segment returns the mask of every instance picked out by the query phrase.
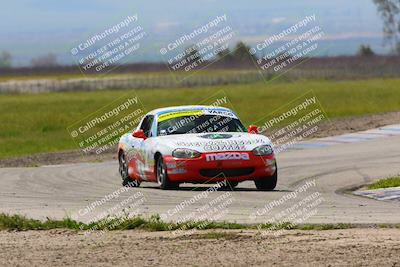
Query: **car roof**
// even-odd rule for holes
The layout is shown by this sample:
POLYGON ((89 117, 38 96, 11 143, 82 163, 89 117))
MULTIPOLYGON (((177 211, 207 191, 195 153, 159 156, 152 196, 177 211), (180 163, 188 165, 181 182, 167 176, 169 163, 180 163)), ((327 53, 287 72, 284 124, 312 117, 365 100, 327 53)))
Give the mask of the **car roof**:
POLYGON ((206 110, 204 109, 220 110, 229 111, 234 113, 231 109, 223 107, 215 106, 195 105, 187 105, 185 106, 177 106, 161 108, 153 110, 147 113, 147 115, 158 115, 166 113, 178 111, 183 110, 181 111, 188 110, 206 110))

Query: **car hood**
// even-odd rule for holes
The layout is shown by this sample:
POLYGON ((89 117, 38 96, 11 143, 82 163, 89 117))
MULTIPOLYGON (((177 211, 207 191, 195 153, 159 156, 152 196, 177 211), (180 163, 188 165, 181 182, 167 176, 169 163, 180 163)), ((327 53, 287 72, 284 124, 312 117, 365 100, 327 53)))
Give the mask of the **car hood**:
POLYGON ((206 133, 184 134, 171 135, 156 137, 158 145, 167 146, 172 153, 172 149, 181 148, 187 148, 196 150, 203 153, 207 152, 226 151, 252 151, 255 147, 266 144, 272 145, 270 140, 265 135, 253 134, 242 132, 225 132, 223 133, 206 133))

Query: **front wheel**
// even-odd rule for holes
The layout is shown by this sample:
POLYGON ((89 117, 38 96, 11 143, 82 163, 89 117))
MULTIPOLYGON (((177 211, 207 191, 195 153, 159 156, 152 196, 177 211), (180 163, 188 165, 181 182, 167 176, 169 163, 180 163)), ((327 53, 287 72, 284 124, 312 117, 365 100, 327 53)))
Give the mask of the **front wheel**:
POLYGON ((272 176, 259 179, 254 181, 257 189, 259 190, 266 191, 271 191, 275 189, 277 183, 278 171, 276 168, 275 174, 272 176))
POLYGON ((172 189, 180 187, 178 183, 173 183, 169 181, 167 171, 166 166, 161 155, 160 155, 157 160, 156 170, 157 178, 157 182, 159 185, 161 189, 172 189))
POLYGON ((123 152, 122 151, 119 155, 119 172, 121 176, 122 180, 122 185, 126 187, 138 187, 140 184, 140 182, 131 179, 129 175, 128 168, 128 162, 123 152))

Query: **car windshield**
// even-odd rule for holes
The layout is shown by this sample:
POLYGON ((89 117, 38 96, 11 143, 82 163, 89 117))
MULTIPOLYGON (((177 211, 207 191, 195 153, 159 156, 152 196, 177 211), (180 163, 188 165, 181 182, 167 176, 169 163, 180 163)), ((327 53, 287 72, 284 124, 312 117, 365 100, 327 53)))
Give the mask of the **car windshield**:
POLYGON ((225 116, 215 115, 201 115, 197 116, 181 116, 169 119, 163 120, 158 122, 157 131, 157 135, 166 135, 179 134, 194 133, 217 132, 246 132, 245 128, 239 119, 225 116))

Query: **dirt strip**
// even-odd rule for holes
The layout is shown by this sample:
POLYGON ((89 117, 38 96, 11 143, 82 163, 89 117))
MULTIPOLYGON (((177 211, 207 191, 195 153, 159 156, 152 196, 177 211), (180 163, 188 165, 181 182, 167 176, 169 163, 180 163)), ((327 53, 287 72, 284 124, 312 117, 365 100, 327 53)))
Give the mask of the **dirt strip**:
POLYGON ((13 232, 0 231, 0 266, 154 266, 400 266, 400 229, 391 229, 357 229, 314 231, 285 231, 276 236, 273 231, 265 234, 255 231, 217 230, 196 232, 191 235, 174 235, 170 232, 113 231, 97 237, 85 237, 83 233, 66 230, 13 232))
MULTIPOLYGON (((49 165, 71 163, 100 161, 116 159, 116 155, 115 150, 112 149, 107 152, 97 155, 96 154, 86 155, 80 150, 75 150, 60 152, 36 154, 34 155, 16 158, 0 159, 0 167, 31 167, 43 165, 49 165)), ((356 117, 349 117, 333 120, 329 123, 320 123, 318 132, 313 136, 314 138, 330 136, 366 130, 381 127, 387 125, 400 123, 400 112, 392 112, 356 117)))
POLYGON ((400 124, 400 112, 388 112, 390 113, 372 114, 374 115, 358 116, 348 117, 337 119, 332 119, 330 123, 323 123, 319 125, 319 129, 313 137, 324 137, 337 135, 367 130, 393 124, 400 124))

